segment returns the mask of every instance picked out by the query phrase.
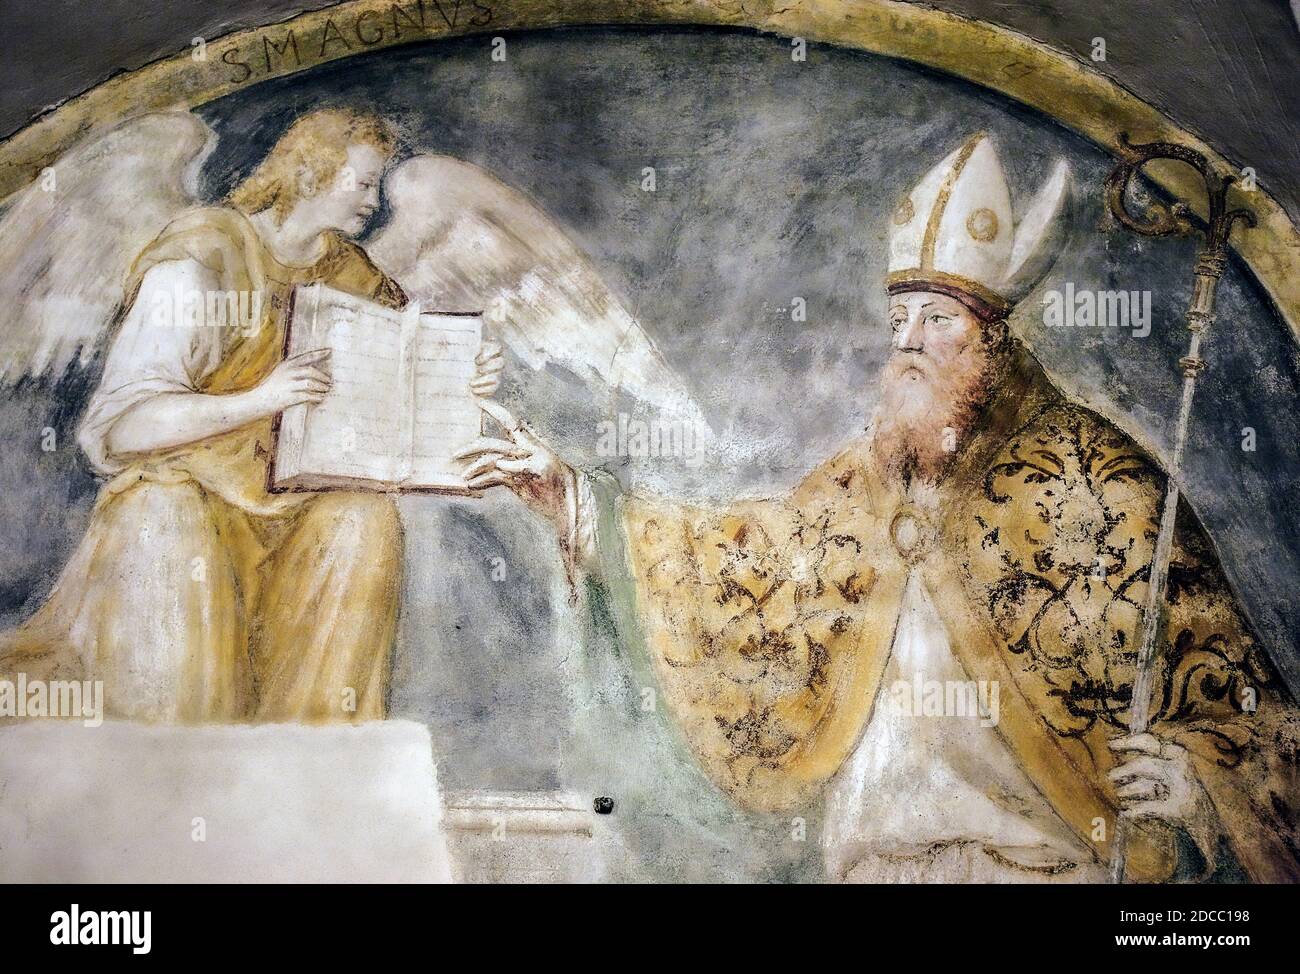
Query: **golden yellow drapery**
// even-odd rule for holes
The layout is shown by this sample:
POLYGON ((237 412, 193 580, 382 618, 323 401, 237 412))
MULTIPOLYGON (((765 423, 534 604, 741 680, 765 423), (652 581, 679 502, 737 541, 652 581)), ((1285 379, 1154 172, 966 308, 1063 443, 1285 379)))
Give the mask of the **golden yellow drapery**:
MULTIPOLYGON (((385 496, 350 493, 272 494, 266 488, 273 429, 269 418, 205 441, 135 459, 102 488, 90 526, 47 601, 26 624, 0 638, 0 671, 44 678, 103 679, 108 716, 174 721, 359 720, 383 717, 401 571, 402 533, 395 507, 385 496)), ((294 285, 316 281, 390 303, 402 303, 401 291, 352 243, 330 234, 324 256, 308 268, 283 265, 265 249, 248 219, 230 208, 198 208, 177 219, 137 258, 126 286, 129 307, 149 269, 169 261, 194 260, 213 273, 224 291, 262 293, 262 319, 256 328, 225 331, 220 364, 199 382, 198 392, 216 395, 245 391, 264 379, 282 358, 289 295, 294 285)))
MULTIPOLYGON (((1115 831, 1116 799, 1106 773, 1117 763, 1106 742, 1125 733, 1137 629, 1163 489, 1163 474, 1135 444, 1103 419, 1061 398, 1029 355, 1022 354, 1005 378, 978 434, 943 485, 933 514, 912 505, 880 473, 864 438, 818 468, 788 497, 710 509, 629 497, 621 502, 627 565, 636 584, 635 618, 665 698, 695 756, 716 784, 746 808, 787 809, 814 798, 852 752, 870 719, 892 644, 906 578, 917 570, 968 678, 1001 687, 1000 735, 1057 814, 1106 862, 1115 831)), ((1168 600, 1166 669, 1152 733, 1187 747, 1240 863, 1255 881, 1300 880, 1300 837, 1293 817, 1300 795, 1295 757, 1300 747, 1300 714, 1240 610, 1196 519, 1187 511, 1179 521, 1168 600)), ((1175 865, 1170 833, 1143 827, 1129 843, 1130 876, 1165 880, 1175 865)))

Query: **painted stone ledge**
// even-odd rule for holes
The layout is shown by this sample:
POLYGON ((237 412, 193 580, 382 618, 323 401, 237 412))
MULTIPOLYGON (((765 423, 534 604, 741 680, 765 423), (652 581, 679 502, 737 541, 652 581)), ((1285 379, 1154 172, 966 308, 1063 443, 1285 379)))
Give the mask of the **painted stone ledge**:
POLYGON ((475 790, 449 793, 446 797, 445 826, 459 881, 470 883, 592 883, 608 880, 611 861, 615 860, 618 841, 609 816, 596 815, 590 798, 567 792, 503 792, 475 790))
POLYGON ((73 723, 36 720, 0 728, 0 882, 446 882, 453 876, 444 835, 429 731, 424 725, 400 720, 334 728, 285 725, 167 728, 112 721, 92 728, 73 723))

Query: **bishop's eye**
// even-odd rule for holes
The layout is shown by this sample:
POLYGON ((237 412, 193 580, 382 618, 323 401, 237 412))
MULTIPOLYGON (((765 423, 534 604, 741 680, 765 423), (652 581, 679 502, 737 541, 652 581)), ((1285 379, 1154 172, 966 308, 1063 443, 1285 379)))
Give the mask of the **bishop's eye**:
POLYGON ((927 324, 932 324, 941 328, 945 328, 949 326, 953 323, 954 319, 950 316, 939 314, 934 314, 927 317, 927 324))

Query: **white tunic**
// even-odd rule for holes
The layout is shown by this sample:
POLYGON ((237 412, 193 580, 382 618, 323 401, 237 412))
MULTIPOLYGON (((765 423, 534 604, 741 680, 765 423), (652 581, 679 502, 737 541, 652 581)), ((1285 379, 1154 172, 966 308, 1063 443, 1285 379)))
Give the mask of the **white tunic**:
POLYGON ((945 629, 915 570, 907 582, 891 654, 868 727, 853 754, 830 785, 823 836, 828 874, 834 879, 867 882, 1103 882, 1104 871, 1087 846, 1069 829, 1035 788, 995 727, 997 685, 978 688, 984 714, 965 707, 965 715, 936 713, 927 706, 919 714, 914 702, 928 690, 932 703, 945 699, 945 711, 962 698, 954 689, 970 690, 969 678, 951 649, 945 629))
POLYGON ((93 395, 78 434, 78 441, 96 473, 111 477, 127 466, 124 460, 109 453, 106 434, 119 417, 139 403, 161 394, 198 392, 200 381, 220 363, 222 352, 221 330, 192 322, 174 311, 175 304, 185 295, 205 295, 218 291, 217 275, 194 260, 177 260, 157 264, 145 274, 136 298, 126 314, 110 346, 100 383, 93 395))

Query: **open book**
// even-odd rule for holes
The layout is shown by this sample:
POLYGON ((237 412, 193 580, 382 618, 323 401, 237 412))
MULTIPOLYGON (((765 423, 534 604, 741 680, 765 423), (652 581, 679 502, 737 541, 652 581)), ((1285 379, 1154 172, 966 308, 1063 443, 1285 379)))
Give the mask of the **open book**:
POLYGON ((285 356, 330 347, 331 390, 319 404, 301 404, 285 410, 279 417, 270 479, 271 491, 345 489, 349 490, 424 491, 474 495, 461 476, 462 463, 450 457, 481 434, 481 412, 469 388, 481 339, 481 314, 457 312, 421 312, 415 303, 400 311, 319 284, 299 287, 293 292, 285 356))

